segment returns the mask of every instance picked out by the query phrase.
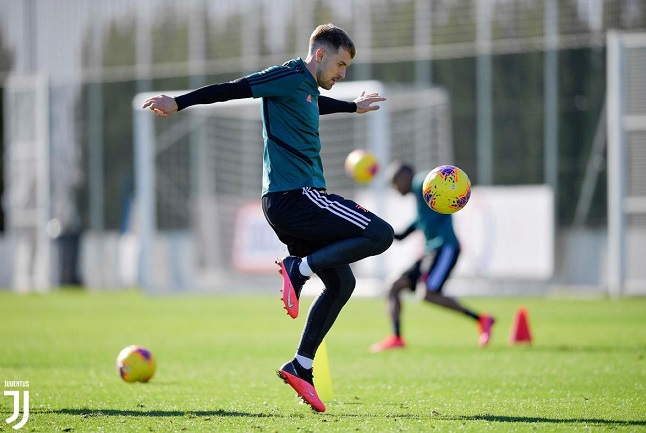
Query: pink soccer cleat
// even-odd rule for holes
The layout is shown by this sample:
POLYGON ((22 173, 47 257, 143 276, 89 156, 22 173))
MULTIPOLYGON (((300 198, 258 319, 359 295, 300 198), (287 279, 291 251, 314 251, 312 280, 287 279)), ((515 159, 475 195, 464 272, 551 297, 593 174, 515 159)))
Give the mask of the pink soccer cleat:
POLYGON ((405 343, 402 337, 395 335, 390 335, 382 341, 371 346, 370 348, 371 352, 375 353, 391 349, 401 349, 405 347, 405 343))

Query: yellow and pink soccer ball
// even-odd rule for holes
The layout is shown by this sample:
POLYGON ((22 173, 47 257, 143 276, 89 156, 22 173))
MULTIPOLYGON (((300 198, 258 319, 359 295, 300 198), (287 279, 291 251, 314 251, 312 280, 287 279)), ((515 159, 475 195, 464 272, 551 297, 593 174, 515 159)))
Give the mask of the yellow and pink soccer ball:
POLYGON ((464 208, 470 199, 471 193, 471 183, 469 178, 463 170, 453 165, 442 165, 429 172, 425 178, 423 183, 422 192, 424 199, 430 208, 439 213, 444 214, 452 214, 464 208))
POLYGON ((377 159, 374 154, 367 150, 361 149, 357 149, 348 154, 344 166, 346 174, 356 182, 362 184, 366 184, 373 180, 379 169, 379 164, 377 159))
POLYGON ((117 366, 117 370, 123 380, 130 383, 135 382, 148 382, 153 376, 156 369, 156 362, 151 352, 143 347, 135 345, 131 345, 124 348, 119 354, 116 361, 117 366))

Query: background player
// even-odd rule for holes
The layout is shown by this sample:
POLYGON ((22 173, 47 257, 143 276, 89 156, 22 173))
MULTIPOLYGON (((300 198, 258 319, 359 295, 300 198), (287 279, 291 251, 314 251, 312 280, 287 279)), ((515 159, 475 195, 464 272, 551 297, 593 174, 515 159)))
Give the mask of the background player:
POLYGON ((405 342, 402 337, 401 322, 401 302, 400 295, 403 290, 415 290, 420 279, 425 283, 425 301, 459 312, 478 322, 480 334, 479 339, 480 346, 486 346, 490 339, 494 318, 488 315, 478 314, 462 306, 458 301, 443 294, 442 289, 457 262, 460 252, 460 246, 452 226, 452 216, 435 212, 426 203, 422 194, 422 184, 428 172, 422 172, 415 174, 412 166, 400 163, 393 163, 388 171, 391 184, 400 194, 405 195, 412 192, 415 196, 417 207, 417 217, 403 233, 395 234, 394 238, 400 240, 417 230, 421 230, 426 237, 424 256, 420 258, 395 281, 391 285, 388 294, 388 309, 394 332, 382 341, 371 346, 371 351, 376 352, 384 350, 405 347, 405 342))

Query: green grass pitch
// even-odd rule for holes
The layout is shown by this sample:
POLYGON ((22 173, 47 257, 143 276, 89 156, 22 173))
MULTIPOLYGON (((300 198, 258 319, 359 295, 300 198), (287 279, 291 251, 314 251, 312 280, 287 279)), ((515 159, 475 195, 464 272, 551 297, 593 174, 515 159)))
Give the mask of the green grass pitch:
MULTIPOLYGON (((490 312, 498 318, 490 347, 479 349, 475 324, 463 316, 409 299, 405 300, 403 329, 409 346, 403 350, 371 355, 367 348, 390 331, 382 299, 352 298, 326 339, 334 396, 323 414, 314 413, 297 399, 294 392, 277 378, 274 370, 293 356, 311 298, 303 301, 301 317, 293 321, 284 313, 278 294, 147 297, 137 292, 111 293, 61 291, 48 295, 0 294, 0 381, 29 381, 30 418, 21 431, 40 432, 203 432, 423 432, 531 432, 646 431, 646 298, 602 299, 564 298, 470 298, 462 300, 475 309, 490 312), (116 354, 128 344, 139 344, 151 349, 157 360, 156 376, 147 384, 123 383, 115 369, 116 354), (531 347, 508 344, 514 313, 526 306, 533 339, 531 347)), ((0 404, 0 431, 15 431, 3 420, 12 414, 12 397, 3 395, 0 404)))

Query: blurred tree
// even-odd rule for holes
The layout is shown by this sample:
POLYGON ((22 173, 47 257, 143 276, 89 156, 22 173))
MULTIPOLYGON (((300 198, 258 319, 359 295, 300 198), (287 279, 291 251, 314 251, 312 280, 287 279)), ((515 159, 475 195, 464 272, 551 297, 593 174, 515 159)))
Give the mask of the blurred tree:
MULTIPOLYGON (((105 82, 101 83, 103 135, 103 188, 104 192, 103 217, 106 229, 116 229, 120 227, 125 212, 123 198, 123 186, 127 184, 124 179, 132 179, 133 161, 132 136, 132 99, 136 91, 136 81, 130 80, 105 82)), ((135 46, 135 30, 134 19, 127 26, 123 21, 110 23, 102 37, 102 52, 101 67, 106 67, 135 65, 135 50, 123 48, 135 46)), ((88 86, 95 83, 85 83, 79 103, 79 115, 82 120, 83 166, 89 167, 89 149, 91 132, 89 118, 88 86)), ((89 186, 87 181, 79 197, 85 227, 89 227, 89 186)), ((93 54, 92 37, 87 36, 83 49, 83 65, 88 68, 93 65, 93 54)), ((88 172, 88 180, 93 174, 88 172)))
MULTIPOLYGON (((0 29, 0 196, 4 194, 4 102, 4 84, 7 74, 12 70, 14 58, 14 54, 5 43, 2 29, 0 29)), ((4 207, 0 212, 0 232, 4 232, 5 226, 4 207)))

